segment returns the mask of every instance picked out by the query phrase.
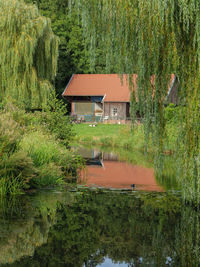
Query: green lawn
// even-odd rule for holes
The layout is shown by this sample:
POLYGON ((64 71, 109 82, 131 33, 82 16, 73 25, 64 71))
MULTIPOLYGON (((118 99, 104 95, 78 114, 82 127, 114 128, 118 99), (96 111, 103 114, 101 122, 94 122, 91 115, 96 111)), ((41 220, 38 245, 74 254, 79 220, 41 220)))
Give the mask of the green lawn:
MULTIPOLYGON (((73 144, 78 144, 82 143, 82 144, 112 147, 134 150, 135 149, 144 151, 146 145, 143 126, 142 124, 135 126, 133 133, 130 129, 130 125, 114 124, 99 124, 95 127, 90 127, 89 124, 74 124, 74 131, 76 135, 74 139, 73 144)), ((175 150, 176 144, 177 134, 176 125, 169 124, 166 128, 167 134, 168 137, 165 137, 164 144, 164 150, 168 152, 175 150)), ((150 141, 148 147, 148 151, 154 151, 155 149, 154 144, 153 146, 151 135, 150 136, 150 141)))
POLYGON ((116 147, 120 148, 131 149, 135 148, 142 149, 144 148, 144 140, 141 127, 138 127, 137 131, 135 131, 134 136, 130 130, 130 125, 108 124, 99 124, 95 127, 91 127, 87 124, 76 124, 78 125, 74 125, 74 130, 76 134, 74 141, 75 145, 80 143, 90 145, 94 145, 112 147, 116 147))
POLYGON ((116 137, 120 135, 121 134, 127 133, 127 132, 130 127, 131 126, 126 125, 112 124, 99 124, 95 127, 90 127, 89 124, 75 124, 74 126, 74 130, 78 138, 82 138, 89 137, 93 139, 98 138, 96 139, 103 137, 116 137))

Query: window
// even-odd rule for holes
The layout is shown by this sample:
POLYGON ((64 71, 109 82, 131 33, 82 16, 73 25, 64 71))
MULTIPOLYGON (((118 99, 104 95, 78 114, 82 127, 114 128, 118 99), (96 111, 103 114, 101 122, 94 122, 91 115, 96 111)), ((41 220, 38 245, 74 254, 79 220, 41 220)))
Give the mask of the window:
POLYGON ((79 115, 89 115, 94 113, 93 108, 93 103, 89 102, 76 102, 75 104, 75 108, 74 112, 79 115))
POLYGON ((115 106, 112 110, 112 116, 117 116, 117 108, 115 106))

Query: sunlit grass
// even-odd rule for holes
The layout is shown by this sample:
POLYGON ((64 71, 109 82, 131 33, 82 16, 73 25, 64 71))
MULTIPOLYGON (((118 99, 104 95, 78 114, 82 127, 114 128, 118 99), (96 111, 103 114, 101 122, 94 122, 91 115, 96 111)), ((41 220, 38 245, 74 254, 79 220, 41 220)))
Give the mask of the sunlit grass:
POLYGON ((89 137, 93 137, 91 138, 98 137, 102 137, 117 136, 124 131, 126 132, 126 131, 131 127, 127 125, 111 124, 99 124, 95 127, 90 127, 89 124, 75 124, 74 126, 74 130, 76 133, 78 138, 79 136, 82 137, 82 136, 89 137))
POLYGON ((76 137, 74 141, 75 142, 79 142, 92 145, 97 145, 114 147, 118 147, 126 149, 132 149, 137 147, 138 149, 142 149, 144 145, 143 129, 142 125, 137 126, 137 129, 136 127, 133 133, 131 130, 131 126, 129 125, 107 124, 99 124, 95 127, 91 127, 87 124, 81 124, 77 125, 74 125, 74 129, 76 133, 76 137))
MULTIPOLYGON (((130 125, 104 124, 99 124, 95 127, 91 127, 87 124, 79 124, 74 126, 74 130, 76 133, 76 138, 74 139, 74 143, 79 143, 91 145, 99 145, 105 147, 120 148, 128 150, 139 150, 144 151, 146 148, 146 140, 145 140, 143 124, 140 124, 134 127, 132 131, 130 125)), ((178 132, 176 125, 172 124, 166 125, 166 135, 164 138, 164 151, 172 153, 175 149, 177 140, 178 132)), ((153 142, 151 135, 150 136, 148 147, 148 152, 153 152, 155 148, 153 142)))

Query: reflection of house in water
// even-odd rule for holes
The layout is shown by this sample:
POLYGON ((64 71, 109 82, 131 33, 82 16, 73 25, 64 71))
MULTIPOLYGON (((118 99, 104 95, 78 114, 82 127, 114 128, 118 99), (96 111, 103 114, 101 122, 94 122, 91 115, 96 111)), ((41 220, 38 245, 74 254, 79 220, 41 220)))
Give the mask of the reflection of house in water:
POLYGON ((145 168, 147 167, 133 165, 126 162, 112 161, 104 160, 104 168, 97 168, 94 166, 87 166, 87 176, 85 180, 88 186, 97 186, 109 188, 124 188, 131 189, 131 185, 134 184, 137 190, 152 191, 164 191, 157 183, 155 177, 153 168, 145 168))
POLYGON ((100 166, 104 167, 104 163, 103 162, 104 160, 111 161, 118 161, 118 156, 115 154, 111 152, 101 152, 98 150, 94 148, 92 149, 87 149, 82 147, 78 147, 80 148, 76 149, 77 153, 81 155, 86 161, 86 165, 89 165, 100 166))
POLYGON ((95 149, 91 149, 79 148, 78 153, 82 155, 86 160, 88 165, 86 169, 82 174, 81 180, 89 186, 97 186, 111 188, 124 188, 131 189, 131 184, 134 184, 137 190, 154 191, 164 191, 161 187, 157 185, 154 174, 154 170, 152 168, 148 168, 141 166, 136 166, 126 162, 122 162, 118 161, 118 156, 112 153, 101 152, 95 149))

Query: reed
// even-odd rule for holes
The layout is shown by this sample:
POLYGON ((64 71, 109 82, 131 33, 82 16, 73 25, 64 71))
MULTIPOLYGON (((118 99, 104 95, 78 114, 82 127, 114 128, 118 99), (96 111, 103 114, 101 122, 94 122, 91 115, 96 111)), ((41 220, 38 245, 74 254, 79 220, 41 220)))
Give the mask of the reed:
POLYGON ((19 194, 23 191, 20 190, 23 188, 23 181, 21 177, 21 174, 20 174, 16 177, 9 177, 11 176, 5 177, 1 177, 0 180, 0 197, 3 197, 9 195, 14 195, 19 194))

